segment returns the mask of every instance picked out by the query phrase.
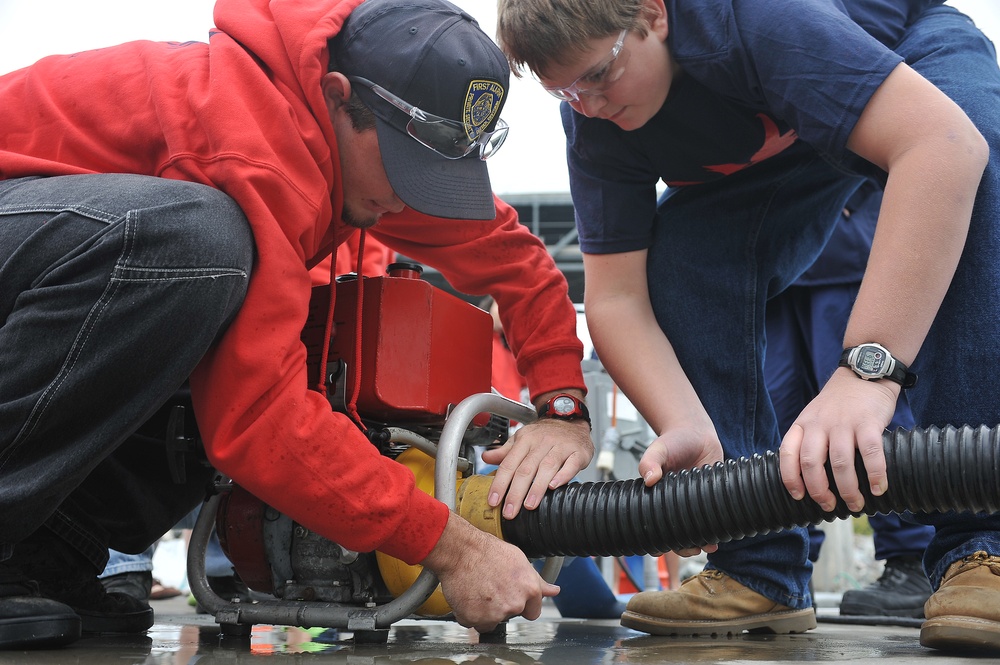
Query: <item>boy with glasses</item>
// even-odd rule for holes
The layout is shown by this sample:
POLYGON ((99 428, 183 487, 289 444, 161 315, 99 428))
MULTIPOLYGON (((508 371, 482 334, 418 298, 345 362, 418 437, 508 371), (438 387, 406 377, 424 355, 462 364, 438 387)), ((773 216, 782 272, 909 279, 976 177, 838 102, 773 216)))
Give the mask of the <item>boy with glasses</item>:
MULTIPOLYGON (((124 594, 106 594, 97 580, 109 548, 139 553, 200 502, 214 472, 191 459, 185 485, 172 482, 162 450, 133 436, 188 379, 198 428, 211 464, 266 503, 328 539, 359 553, 377 550, 435 572, 459 623, 487 632, 511 616, 538 617, 542 599, 559 591, 542 580, 520 551, 476 529, 414 486, 412 473, 371 446, 358 416, 332 412, 322 377, 308 376, 302 333, 312 292, 310 270, 361 229, 411 259, 436 267, 461 292, 493 295, 505 310, 505 329, 539 410, 552 398, 583 399, 582 352, 565 280, 543 246, 492 193, 485 159, 499 149, 507 130, 500 116, 508 91, 508 63, 470 15, 443 0, 219 0, 209 43, 134 43, 46 60, 0 78, 0 495, 0 649, 59 646, 94 631, 143 632, 152 623, 152 612, 124 594)), ((594 454, 588 423, 548 418, 524 427, 493 460, 506 470, 492 491, 519 503, 574 477, 594 454)))
MULTIPOLYGON (((886 490, 882 435, 905 388, 919 426, 999 423, 1000 401, 993 374, 1000 361, 996 322, 1000 318, 998 160, 1000 156, 1000 79, 995 50, 968 18, 937 0, 600 0, 570 4, 539 0, 499 0, 498 38, 515 72, 528 68, 562 104, 570 180, 585 266, 588 327, 605 367, 659 435, 639 465, 647 484, 661 479, 663 472, 779 448, 783 482, 795 499, 808 495, 829 510, 839 495, 853 511, 864 506, 858 483, 867 483, 877 496, 886 490), (842 364, 781 439, 763 378, 765 304, 805 270, 822 249, 849 197, 867 176, 885 183, 885 194, 868 268, 844 336, 842 364), (868 475, 854 472, 856 450, 862 455, 868 475), (830 485, 823 465, 832 463, 835 487, 830 485), (659 180, 669 188, 657 199, 659 180)), ((669 635, 798 632, 813 628, 805 532, 799 528, 722 545, 709 555, 708 569, 675 592, 639 594, 630 601, 622 623, 646 632, 669 635)), ((936 648, 1000 647, 1000 541, 1000 518, 949 515, 928 518, 939 527, 923 561, 936 592, 928 602, 920 642, 936 648)))

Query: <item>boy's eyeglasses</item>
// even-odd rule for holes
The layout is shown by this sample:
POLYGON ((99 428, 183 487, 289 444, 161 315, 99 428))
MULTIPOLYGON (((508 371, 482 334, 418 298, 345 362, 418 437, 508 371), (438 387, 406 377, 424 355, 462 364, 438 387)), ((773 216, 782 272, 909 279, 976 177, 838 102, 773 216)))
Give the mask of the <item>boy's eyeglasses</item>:
POLYGON ((579 77, 570 86, 555 88, 543 86, 545 90, 558 99, 571 102, 578 101, 583 94, 593 96, 605 94, 623 75, 629 59, 629 51, 624 48, 624 41, 630 29, 626 28, 621 31, 610 53, 606 58, 579 77))
POLYGON ((428 113, 409 103, 370 80, 357 76, 347 76, 348 80, 366 86, 382 99, 409 115, 410 119, 406 126, 407 133, 421 144, 448 159, 458 159, 467 156, 478 148, 480 159, 485 160, 495 154, 505 140, 509 127, 504 120, 498 119, 494 131, 490 132, 481 131, 477 133, 475 128, 467 127, 464 123, 428 113))

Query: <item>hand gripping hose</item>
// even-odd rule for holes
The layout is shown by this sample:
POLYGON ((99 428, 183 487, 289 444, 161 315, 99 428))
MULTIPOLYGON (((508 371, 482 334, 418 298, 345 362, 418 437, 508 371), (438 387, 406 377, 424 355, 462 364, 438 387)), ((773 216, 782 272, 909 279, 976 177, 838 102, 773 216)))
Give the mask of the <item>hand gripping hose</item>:
MULTIPOLYGON (((573 556, 620 556, 652 554, 736 540, 777 530, 855 516, 839 498, 834 511, 824 512, 813 499, 793 500, 780 479, 778 454, 772 452, 671 474, 650 488, 640 479, 606 482, 573 483, 547 492, 536 511, 520 511, 513 520, 502 522, 503 539, 521 548, 528 557, 573 556)), ((865 482, 860 482, 865 500, 864 514, 899 512, 995 512, 1000 510, 1000 427, 965 427, 899 429, 884 434, 883 441, 888 477, 888 491, 880 497, 872 496, 865 482)), ((867 477, 859 453, 855 459, 859 478, 867 477)), ((829 463, 826 467, 831 487, 835 488, 829 463)))

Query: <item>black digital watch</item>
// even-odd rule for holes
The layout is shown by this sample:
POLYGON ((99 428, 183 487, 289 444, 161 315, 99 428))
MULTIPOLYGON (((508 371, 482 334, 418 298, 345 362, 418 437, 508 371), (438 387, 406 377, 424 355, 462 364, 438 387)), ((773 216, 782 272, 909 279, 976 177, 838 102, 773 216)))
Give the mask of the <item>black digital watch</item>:
POLYGON ((917 378, 916 374, 910 371, 906 365, 894 358, 890 352, 882 345, 875 343, 868 343, 853 347, 844 349, 839 363, 839 367, 850 367, 861 379, 872 380, 889 379, 899 384, 904 388, 909 388, 915 385, 917 378))

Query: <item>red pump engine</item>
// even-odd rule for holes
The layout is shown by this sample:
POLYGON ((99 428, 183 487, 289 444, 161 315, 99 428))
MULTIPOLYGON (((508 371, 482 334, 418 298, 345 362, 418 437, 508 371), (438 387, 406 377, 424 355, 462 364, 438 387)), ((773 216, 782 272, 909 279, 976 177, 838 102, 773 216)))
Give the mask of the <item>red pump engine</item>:
MULTIPOLYGON (((315 385, 324 370, 332 409, 359 417, 371 442, 393 459, 415 447, 433 458, 443 428, 453 408, 468 396, 491 392, 492 318, 488 313, 422 280, 418 264, 389 265, 388 276, 372 278, 349 275, 337 279, 332 337, 323 369, 323 349, 327 334, 330 293, 328 285, 314 288, 309 318, 301 336, 307 348, 310 383, 315 385)), ((250 588, 273 596, 277 600, 239 605, 213 595, 204 579, 204 551, 198 552, 194 536, 189 554, 189 579, 197 600, 214 614, 225 632, 240 633, 254 623, 329 626, 360 630, 385 628, 386 618, 379 619, 376 608, 400 595, 400 589, 387 587, 379 568, 388 558, 374 553, 352 552, 300 526, 233 483, 223 483, 217 496, 202 509, 202 519, 214 520, 219 537, 239 576, 250 588), (317 604, 322 602, 324 614, 310 623, 303 618, 302 603, 317 604), (284 619, 290 604, 296 605, 293 618, 284 619), (356 610, 369 607, 367 615, 356 610)), ((459 476, 472 474, 473 446, 505 441, 510 420, 505 416, 478 414, 464 430, 455 471, 459 476)), ((411 607, 396 608, 391 615, 409 616, 422 601, 422 597, 411 607)), ((210 529, 200 519, 194 535, 210 529)), ((399 570, 392 569, 388 577, 398 582, 399 570)), ((451 612, 446 604, 438 606, 437 614, 451 612)))

